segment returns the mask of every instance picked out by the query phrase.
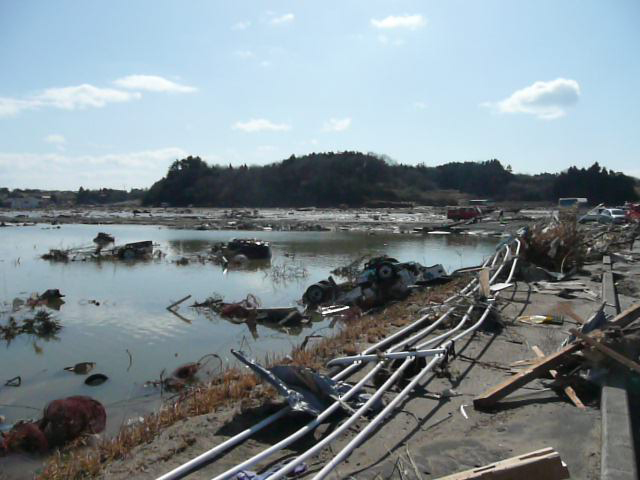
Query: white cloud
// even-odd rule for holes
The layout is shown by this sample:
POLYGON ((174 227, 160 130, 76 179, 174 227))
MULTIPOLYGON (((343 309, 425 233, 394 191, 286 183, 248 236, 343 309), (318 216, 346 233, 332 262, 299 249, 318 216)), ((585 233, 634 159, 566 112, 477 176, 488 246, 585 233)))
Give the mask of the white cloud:
POLYGON ((248 50, 239 50, 234 52, 234 55, 240 58, 245 59, 249 59, 254 57, 255 55, 252 51, 248 50))
POLYGON ((271 25, 278 26, 288 24, 293 22, 296 16, 292 13, 288 13, 280 16, 276 16, 270 19, 269 22, 271 25))
POLYGON ((140 98, 141 94, 137 92, 129 92, 108 88, 101 88, 88 84, 84 84, 76 86, 50 88, 34 96, 25 99, 7 98, 0 98, 0 117, 15 115, 24 110, 33 110, 47 107, 67 110, 82 109, 90 107, 97 108, 102 107, 109 103, 118 103, 131 101, 140 98))
POLYGON ((501 113, 523 113, 532 114, 541 119, 550 120, 565 116, 567 108, 573 106, 578 102, 580 95, 580 87, 577 81, 569 79, 560 78, 550 81, 538 81, 531 85, 515 92, 507 98, 498 102, 484 102, 482 106, 490 107, 501 113))
POLYGON ((423 110, 427 108, 427 104, 426 103, 421 101, 418 101, 413 104, 413 107, 418 110, 423 110))
POLYGON ((264 60, 260 62, 260 66, 264 68, 267 68, 271 66, 272 64, 272 62, 268 60, 264 60))
POLYGON ((44 108, 56 108, 66 110, 72 110, 90 108, 100 108, 112 103, 122 103, 140 99, 142 95, 139 90, 154 92, 177 93, 185 93, 197 91, 195 87, 181 85, 159 76, 145 75, 132 75, 118 79, 114 82, 117 86, 136 91, 130 91, 112 88, 103 88, 88 84, 84 84, 73 86, 48 88, 37 94, 22 99, 16 98, 0 97, 0 117, 13 116, 25 110, 34 110, 44 108))
POLYGON ((0 117, 6 116, 10 116, 15 115, 19 113, 23 110, 36 108, 37 106, 34 101, 23 100, 10 98, 6 98, 0 97, 0 117))
POLYGON ((174 160, 186 157, 188 152, 176 147, 125 153, 71 156, 60 153, 41 154, 23 153, 0 153, 0 174, 6 186, 10 188, 76 189, 80 186, 87 188, 109 187, 116 188, 148 187, 165 175, 169 166, 174 160))
POLYGON ((403 28, 412 30, 420 28, 426 25, 426 20, 421 14, 411 15, 405 14, 396 16, 390 15, 383 19, 371 19, 371 25, 376 28, 381 29, 390 29, 403 28))
POLYGON ((66 139, 63 135, 57 134, 50 134, 46 136, 45 135, 44 140, 47 144, 48 143, 58 146, 62 146, 66 144, 66 139))
POLYGON ((232 25, 231 29, 237 31, 244 30, 248 29, 251 25, 251 22, 247 20, 248 21, 239 21, 232 25))
POLYGON ((33 101, 39 106, 49 106, 66 110, 83 109, 89 107, 99 108, 103 107, 109 103, 119 103, 141 98, 141 94, 137 92, 129 92, 108 88, 101 88, 88 84, 81 84, 83 85, 47 89, 42 93, 36 96, 33 101))
POLYGON ((259 145, 256 150, 260 153, 269 153, 273 152, 277 150, 277 147, 276 147, 272 145, 259 145))
POLYGON ((231 127, 236 130, 240 130, 249 133, 268 131, 274 132, 277 131, 287 131, 291 129, 291 126, 287 124, 277 124, 270 121, 266 119, 250 119, 249 121, 243 122, 238 121, 231 127))
POLYGON ((323 131, 330 132, 339 132, 347 130, 351 125, 352 119, 348 117, 343 119, 332 118, 325 122, 323 127, 323 131))
POLYGON ((385 35, 378 35, 377 39, 381 44, 385 45, 400 46, 404 44, 406 42, 402 39, 398 38, 390 38, 389 36, 385 35))
POLYGON ((130 75, 125 77, 115 80, 114 84, 122 88, 155 92, 182 93, 189 93, 197 91, 195 87, 179 84, 162 77, 153 75, 130 75))

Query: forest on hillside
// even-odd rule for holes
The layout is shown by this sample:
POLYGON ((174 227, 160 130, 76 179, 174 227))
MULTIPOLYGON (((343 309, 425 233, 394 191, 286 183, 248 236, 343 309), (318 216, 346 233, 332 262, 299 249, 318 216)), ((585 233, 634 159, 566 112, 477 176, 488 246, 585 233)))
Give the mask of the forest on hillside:
POLYGON ((209 165, 199 157, 189 157, 173 162, 165 177, 155 183, 142 198, 145 205, 153 205, 231 207, 302 207, 306 206, 329 207, 344 205, 352 207, 371 205, 377 202, 412 202, 418 204, 451 204, 452 194, 466 194, 479 198, 490 198, 495 200, 548 201, 556 202, 559 197, 587 197, 592 204, 601 203, 615 204, 637 199, 636 179, 601 167, 597 162, 588 169, 572 167, 558 174, 543 173, 536 175, 515 174, 496 159, 480 162, 458 162, 435 166, 394 164, 376 155, 350 151, 315 153, 298 157, 294 155, 283 161, 263 166, 231 166, 209 165))

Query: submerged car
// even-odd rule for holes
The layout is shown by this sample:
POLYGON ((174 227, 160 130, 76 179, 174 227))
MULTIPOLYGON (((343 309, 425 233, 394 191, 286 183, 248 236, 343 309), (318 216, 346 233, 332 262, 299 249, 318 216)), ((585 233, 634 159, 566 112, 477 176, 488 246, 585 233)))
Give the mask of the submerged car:
POLYGON ((257 240, 258 239, 232 239, 222 249, 224 254, 230 257, 237 255, 244 255, 250 260, 268 259, 271 258, 271 251, 269 242, 257 240))
POLYGON ((627 220, 625 212, 621 209, 611 208, 604 208, 600 214, 598 219, 599 223, 608 224, 621 224, 626 222, 627 220))

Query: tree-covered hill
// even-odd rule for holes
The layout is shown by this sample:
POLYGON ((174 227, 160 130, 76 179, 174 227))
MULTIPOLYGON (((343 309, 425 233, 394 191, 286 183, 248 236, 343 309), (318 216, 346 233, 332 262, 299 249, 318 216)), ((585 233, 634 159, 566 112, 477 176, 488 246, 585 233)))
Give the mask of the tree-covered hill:
POLYGON ((209 165, 200 158, 191 156, 173 163, 165 176, 150 188, 143 200, 146 205, 157 205, 164 203, 175 206, 254 207, 295 207, 310 206, 327 207, 343 205, 361 206, 379 202, 413 202, 422 204, 437 203, 437 192, 456 191, 477 197, 501 200, 555 201, 559 197, 587 197, 594 203, 605 202, 616 203, 637 198, 634 190, 635 180, 631 177, 603 169, 597 163, 588 169, 572 168, 560 174, 525 175, 512 173, 510 167, 505 167, 496 159, 480 162, 450 163, 435 167, 392 164, 375 155, 356 152, 340 152, 314 153, 300 157, 292 156, 284 161, 263 166, 231 166, 209 165))

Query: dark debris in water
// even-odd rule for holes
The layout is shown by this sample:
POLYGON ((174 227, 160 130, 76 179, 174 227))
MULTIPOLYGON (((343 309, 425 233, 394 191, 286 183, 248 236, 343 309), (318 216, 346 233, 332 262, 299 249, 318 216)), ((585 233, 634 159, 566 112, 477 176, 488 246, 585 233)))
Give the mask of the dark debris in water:
POLYGON ((10 316, 6 324, 0 326, 0 339, 9 343, 18 336, 23 334, 32 335, 47 340, 56 339, 59 332, 62 328, 61 322, 55 318, 52 314, 45 310, 38 310, 35 315, 18 320, 14 316, 10 316))

